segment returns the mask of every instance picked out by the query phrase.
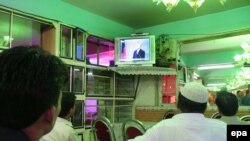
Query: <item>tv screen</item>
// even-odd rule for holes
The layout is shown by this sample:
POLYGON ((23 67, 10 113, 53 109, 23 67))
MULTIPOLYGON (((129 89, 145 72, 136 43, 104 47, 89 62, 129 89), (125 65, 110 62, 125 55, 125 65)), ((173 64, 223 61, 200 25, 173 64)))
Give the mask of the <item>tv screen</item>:
POLYGON ((151 65, 155 63, 155 37, 153 36, 138 36, 136 37, 126 37, 116 38, 115 41, 115 64, 119 66, 122 65, 151 65))

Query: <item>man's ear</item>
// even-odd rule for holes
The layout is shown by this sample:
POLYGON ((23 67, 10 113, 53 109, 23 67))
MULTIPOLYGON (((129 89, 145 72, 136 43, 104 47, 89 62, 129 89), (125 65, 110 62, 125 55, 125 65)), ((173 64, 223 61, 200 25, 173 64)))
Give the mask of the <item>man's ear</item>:
POLYGON ((57 111, 55 106, 52 106, 46 110, 44 114, 44 119, 48 122, 54 124, 55 120, 57 117, 57 111))

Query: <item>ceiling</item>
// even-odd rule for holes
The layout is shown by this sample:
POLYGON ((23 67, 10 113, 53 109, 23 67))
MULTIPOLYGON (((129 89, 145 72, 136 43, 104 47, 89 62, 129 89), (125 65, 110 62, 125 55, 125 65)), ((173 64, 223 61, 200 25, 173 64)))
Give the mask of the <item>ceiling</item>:
MULTIPOLYGON (((219 0, 206 0, 196 13, 194 11, 187 3, 182 0, 179 3, 177 7, 173 8, 171 12, 168 12, 163 4, 157 5, 150 0, 62 0, 65 2, 72 5, 98 15, 128 26, 134 29, 139 29, 172 22, 196 17, 224 11, 242 7, 250 5, 250 0, 229 0, 223 5, 219 4, 219 0)), ((234 55, 244 52, 240 47, 240 44, 244 41, 250 43, 250 31, 239 32, 213 36, 214 37, 203 37, 196 39, 188 41, 183 41, 181 48, 181 55, 188 60, 186 63, 187 66, 194 69, 196 71, 197 66, 207 64, 230 63, 234 63, 234 55)), ((240 66, 236 68, 219 70, 211 70, 197 71, 204 79, 206 84, 210 83, 218 83, 227 82, 231 79, 235 78, 235 74, 240 70, 240 66)))
POLYGON ((236 78, 236 73, 242 70, 242 65, 237 64, 234 60, 234 56, 238 54, 242 54, 244 52, 242 48, 241 49, 241 44, 244 42, 249 44, 250 46, 250 31, 248 31, 247 30, 248 34, 240 32, 239 31, 236 35, 226 36, 224 35, 220 37, 216 37, 215 39, 209 39, 209 37, 206 41, 204 37, 201 41, 188 42, 186 45, 184 41, 181 47, 181 55, 187 57, 186 61, 187 59, 186 65, 193 69, 193 70, 203 78, 204 78, 205 84, 218 83, 229 83, 231 80, 236 78), (222 69, 202 70, 197 70, 197 67, 200 66, 208 65, 212 65, 215 64, 233 64, 236 66, 233 68, 222 69))
POLYGON ((187 3, 181 0, 177 6, 177 7, 173 8, 171 12, 167 12, 166 8, 162 3, 158 5, 150 0, 62 0, 72 5, 104 17, 117 22, 128 26, 136 29, 148 27, 165 23, 181 20, 214 13, 220 12, 237 8, 245 6, 250 5, 250 0, 228 0, 224 5, 220 4, 219 0, 206 0, 203 4, 197 11, 196 14, 194 11, 187 3))

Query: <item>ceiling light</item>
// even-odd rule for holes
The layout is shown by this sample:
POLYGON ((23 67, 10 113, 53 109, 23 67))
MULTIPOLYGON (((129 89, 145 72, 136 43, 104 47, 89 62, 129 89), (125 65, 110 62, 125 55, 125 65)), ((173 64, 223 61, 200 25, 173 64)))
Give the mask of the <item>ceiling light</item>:
POLYGON ((3 36, 3 39, 8 42, 12 41, 14 39, 9 36, 3 36))
POLYGON ((197 10, 202 4, 205 0, 183 0, 186 2, 194 9, 195 13, 196 13, 197 10))
POLYGON ((213 86, 225 86, 227 84, 225 83, 210 83, 206 85, 210 87, 213 86))
MULTIPOLYGON (((166 6, 166 9, 169 13, 172 9, 172 8, 176 7, 178 4, 180 0, 152 0, 152 1, 157 3, 158 6, 161 2, 162 3, 166 6)), ((185 1, 187 3, 194 9, 194 10, 196 14, 197 9, 206 1, 204 0, 182 0, 185 1)), ((223 6, 224 4, 226 1, 227 0, 218 0, 223 6)))
POLYGON ((243 65, 245 63, 250 63, 250 47, 248 43, 246 42, 244 42, 240 45, 241 47, 244 51, 243 53, 239 55, 240 54, 235 55, 234 58, 235 62, 238 64, 243 65))
POLYGON ((206 65, 198 66, 198 68, 196 69, 201 70, 215 69, 233 68, 235 66, 232 64, 218 64, 216 65, 206 65))

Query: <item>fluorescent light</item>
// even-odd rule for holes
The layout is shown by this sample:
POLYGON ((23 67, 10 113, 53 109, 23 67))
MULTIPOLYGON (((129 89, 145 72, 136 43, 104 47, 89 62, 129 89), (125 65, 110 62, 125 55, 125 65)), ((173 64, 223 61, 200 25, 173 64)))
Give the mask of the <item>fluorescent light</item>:
POLYGON ((227 84, 225 83, 209 83, 211 84, 207 84, 207 86, 225 86, 227 84))
POLYGON ((193 74, 193 78, 196 79, 198 79, 200 77, 195 71, 193 74))
POLYGON ((216 65, 212 65, 200 66, 199 65, 197 69, 200 70, 214 69, 219 69, 228 68, 232 68, 235 66, 232 64, 220 64, 216 65))

